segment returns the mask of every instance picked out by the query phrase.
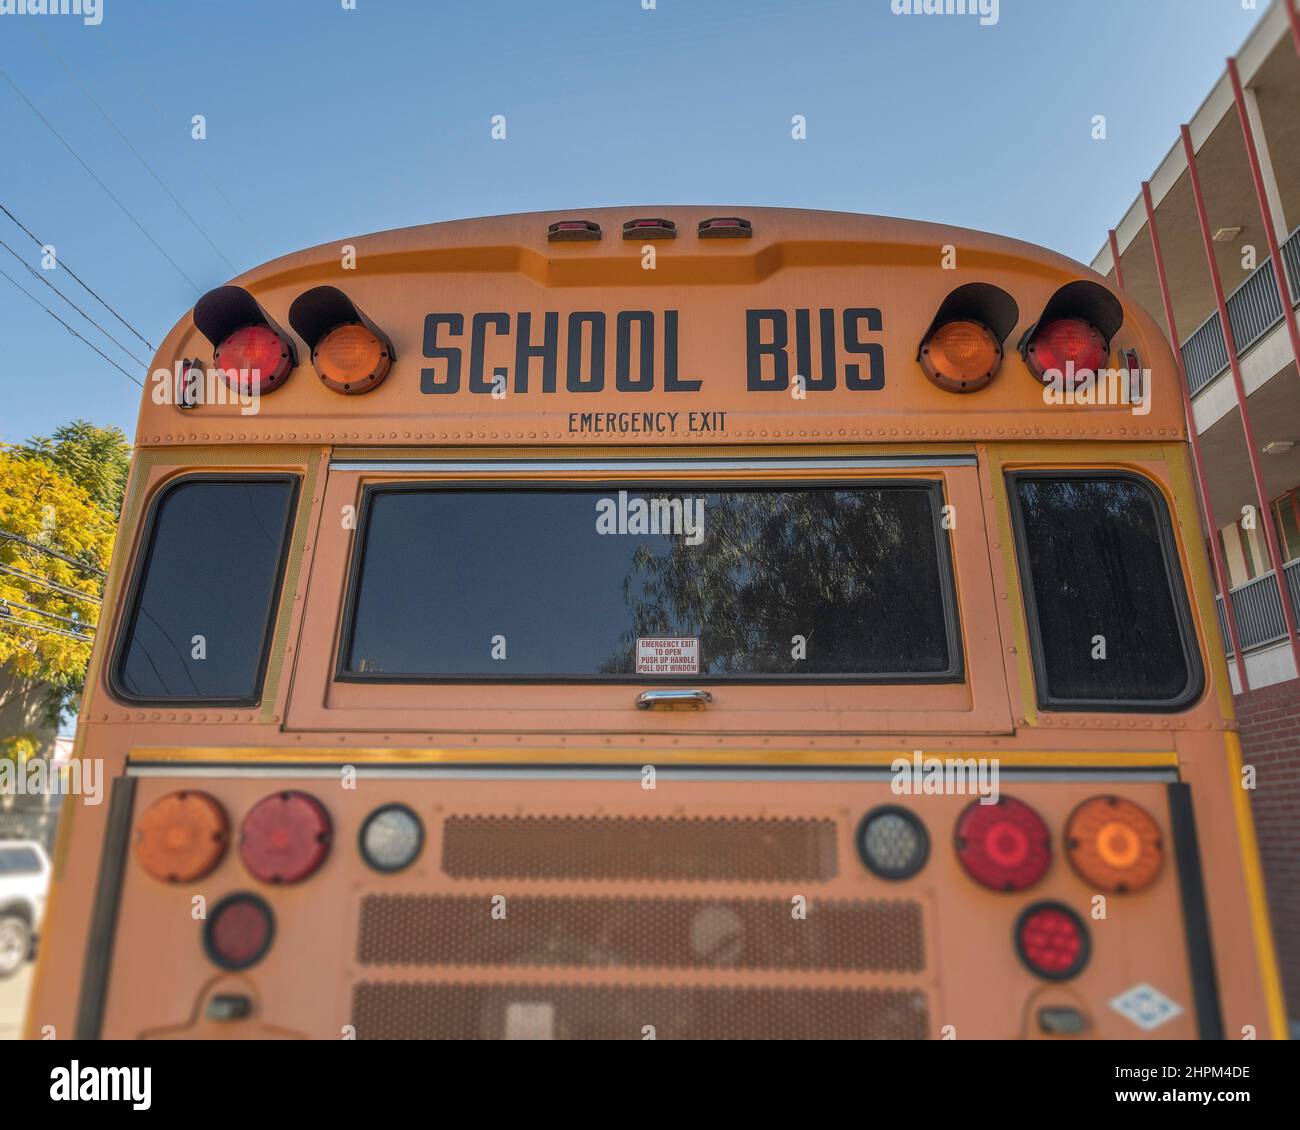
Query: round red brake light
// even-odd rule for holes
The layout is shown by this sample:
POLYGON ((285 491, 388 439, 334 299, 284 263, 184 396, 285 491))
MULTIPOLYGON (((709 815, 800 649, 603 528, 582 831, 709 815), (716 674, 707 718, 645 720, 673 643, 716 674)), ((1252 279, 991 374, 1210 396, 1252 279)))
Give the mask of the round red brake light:
POLYGON ((256 964, 270 948, 274 933, 274 918, 268 905, 259 897, 250 893, 236 893, 225 898, 213 909, 206 923, 203 937, 205 949, 213 962, 224 969, 241 970, 256 964))
POLYGON ((264 798, 246 814, 241 829, 240 854, 245 866, 254 877, 266 883, 290 884, 302 881, 319 869, 328 854, 332 832, 330 819, 324 807, 314 798, 303 792, 287 791, 264 798))
POLYGON ((1077 975, 1086 965, 1090 955, 1090 940, 1082 920, 1074 911, 1060 903, 1040 902, 1027 907, 1018 918, 1014 931, 1015 947, 1020 958, 1033 973, 1047 980, 1062 981, 1077 975))
POLYGON ((994 805, 983 805, 976 799, 960 815, 955 832, 955 843, 959 860, 972 879, 991 889, 1001 891, 1018 891, 1030 888, 1042 878, 1051 862, 1050 832, 1040 816, 1028 805, 1009 797, 1002 797, 994 805))
POLYGON ((1027 362, 1040 381, 1050 375, 1068 376, 1072 373, 1093 372, 1104 366, 1108 356, 1107 344, 1101 333, 1085 320, 1070 317, 1054 320, 1039 328, 1027 347, 1027 362))
POLYGON ((266 325, 256 324, 237 329, 218 346, 215 356, 215 365, 228 386, 234 389, 259 395, 272 391, 280 385, 288 375, 293 365, 293 356, 288 344, 276 332, 266 325))

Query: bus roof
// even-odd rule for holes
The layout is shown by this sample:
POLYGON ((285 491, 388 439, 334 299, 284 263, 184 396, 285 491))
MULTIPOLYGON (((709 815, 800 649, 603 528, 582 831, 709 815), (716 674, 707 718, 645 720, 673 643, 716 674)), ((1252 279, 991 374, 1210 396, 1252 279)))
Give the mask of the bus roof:
MULTIPOLYGON (((1022 241, 925 222, 810 210, 707 206, 644 206, 458 220, 341 239, 271 261, 233 280, 244 293, 235 310, 260 310, 296 352, 296 366, 281 386, 261 397, 237 397, 213 371, 216 345, 187 313, 162 342, 144 399, 137 436, 141 445, 290 442, 374 445, 575 445, 949 442, 1019 438, 1170 439, 1185 436, 1184 410, 1171 350, 1150 317, 1083 264, 1022 241), (1120 402, 1104 381, 1059 397, 1036 378, 1016 349, 1062 288, 1083 280, 1114 296, 1123 319, 1111 343, 1112 366, 1130 349, 1149 372, 1145 403, 1120 402), (962 395, 931 384, 918 358, 922 340, 953 291, 972 282, 998 288, 1012 299, 1000 370, 985 388, 962 395), (363 395, 343 395, 316 377, 310 342, 294 332, 292 304, 317 286, 337 288, 392 345, 392 367, 363 395), (202 404, 178 408, 174 376, 187 360, 206 372, 202 404)), ((201 301, 219 306, 234 290, 201 301)))

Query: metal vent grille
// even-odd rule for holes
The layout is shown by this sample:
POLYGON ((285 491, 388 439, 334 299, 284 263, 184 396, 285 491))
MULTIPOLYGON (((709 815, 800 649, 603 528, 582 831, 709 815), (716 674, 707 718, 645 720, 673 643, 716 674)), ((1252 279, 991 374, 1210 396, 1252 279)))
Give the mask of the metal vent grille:
POLYGON ((353 1022, 359 1039, 645 1039, 652 1035, 659 1039, 923 1039, 929 1034, 926 998, 921 990, 732 988, 384 983, 362 982, 353 989, 353 1022))
POLYGON ((805 918, 794 919, 790 899, 605 898, 509 895, 504 918, 493 918, 489 896, 368 895, 363 899, 357 960, 364 965, 430 965, 603 967, 884 972, 919 972, 925 964, 920 903, 901 900, 845 901, 811 900, 805 918))
POLYGON ((830 819, 685 817, 487 816, 449 815, 443 826, 442 866, 445 873, 456 878, 796 881, 825 881, 837 874, 835 822, 830 819))

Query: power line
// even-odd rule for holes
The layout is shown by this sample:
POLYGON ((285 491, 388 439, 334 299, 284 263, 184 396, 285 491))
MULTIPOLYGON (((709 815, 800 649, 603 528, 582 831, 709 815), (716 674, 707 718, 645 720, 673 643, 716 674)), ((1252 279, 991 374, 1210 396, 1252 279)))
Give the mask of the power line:
POLYGON ((0 616, 0 628, 10 627, 19 628, 61 636, 83 642, 93 643, 95 637, 67 631, 63 629, 37 624, 30 621, 16 619, 11 616, 0 616))
POLYGON ((12 566, 0 563, 0 572, 15 576, 80 600, 96 605, 102 604, 100 598, 58 584, 14 568, 12 566))
POLYGON ((23 266, 30 273, 50 289, 100 332, 117 346, 120 350, 143 368, 147 368, 147 363, 137 357, 111 334, 100 325, 53 285, 48 279, 29 264, 4 241, 0 239, 0 245, 23 266))
POLYGON ((34 549, 59 559, 84 571, 102 577, 107 577, 106 572, 49 548, 3 529, 0 529, 0 538, 17 542, 29 548, 34 549))
MULTIPOLYGON (((57 260, 58 267, 64 271, 109 312, 153 353, 157 349, 145 338, 110 305, 82 280, 60 256, 57 260)), ((0 203, 0 210, 36 244, 43 252, 47 245, 20 221, 6 206, 0 203)))
POLYGON ((223 261, 233 274, 238 273, 234 266, 165 183, 144 157, 143 157, 63 59, 52 49, 38 25, 37 34, 48 54, 59 63, 118 136, 131 151, 178 208, 223 261))
POLYGON ((80 340, 120 372, 143 389, 143 383, 110 358, 35 297, 19 285, 13 278, 3 271, 0 271, 0 276, 9 281, 13 286, 43 309, 74 336, 80 340))
POLYGON ((88 631, 93 631, 96 625, 86 623, 71 617, 67 617, 14 600, 0 597, 0 617, 7 615, 4 609, 18 608, 23 610, 70 624, 88 631))
MULTIPOLYGON (((200 163, 194 166, 224 202, 231 212, 247 230, 249 226, 247 221, 234 205, 219 185, 200 163)), ((137 68, 137 61, 125 58, 115 46, 111 37, 101 29, 95 39, 105 41, 116 56, 125 64, 128 70, 133 71, 137 68)), ((170 123, 165 113, 150 93, 147 85, 142 88, 145 99, 153 108, 163 127, 170 129, 170 123)))
POLYGON ((201 292, 202 288, 192 279, 141 224, 122 202, 94 172, 71 146, 17 86, 4 70, 0 69, 0 75, 31 110, 123 212, 137 228, 177 271, 196 291, 201 292))

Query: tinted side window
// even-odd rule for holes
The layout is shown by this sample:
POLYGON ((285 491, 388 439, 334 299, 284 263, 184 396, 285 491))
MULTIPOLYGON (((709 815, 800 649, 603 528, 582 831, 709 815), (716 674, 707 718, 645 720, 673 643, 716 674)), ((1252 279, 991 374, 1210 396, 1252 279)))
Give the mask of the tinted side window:
POLYGON ((195 477, 168 488, 156 505, 115 666, 117 692, 130 699, 251 703, 258 699, 270 627, 282 574, 296 487, 294 479, 211 479, 195 477))
POLYGON ((1196 697, 1201 687, 1201 670, 1167 514, 1162 499, 1150 485, 1128 476, 1013 475, 1011 496, 1018 513, 1018 546, 1030 617, 1036 628, 1035 659, 1042 705, 1072 708, 1127 709, 1182 706, 1196 697))

